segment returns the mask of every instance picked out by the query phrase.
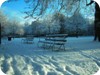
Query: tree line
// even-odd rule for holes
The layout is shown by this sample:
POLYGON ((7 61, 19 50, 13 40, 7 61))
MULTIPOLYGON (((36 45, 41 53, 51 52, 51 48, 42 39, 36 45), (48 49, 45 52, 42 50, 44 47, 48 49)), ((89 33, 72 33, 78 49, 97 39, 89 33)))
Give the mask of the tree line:
POLYGON ((70 35, 68 36, 76 36, 80 35, 78 36, 87 35, 93 35, 93 22, 91 19, 92 24, 90 24, 88 19, 85 19, 84 16, 83 18, 81 14, 77 12, 74 16, 69 17, 64 15, 64 14, 57 12, 53 14, 45 15, 46 16, 42 18, 35 21, 32 21, 30 25, 28 22, 25 22, 24 25, 21 25, 19 21, 17 19, 13 20, 8 19, 7 16, 5 16, 1 11, 0 15, 1 13, 0 18, 1 16, 0 22, 1 20, 1 28, 2 28, 1 32, 2 36, 7 36, 11 35, 12 36, 17 36, 15 35, 19 36, 32 35, 39 36, 43 36, 47 34, 62 34, 66 33, 70 35))

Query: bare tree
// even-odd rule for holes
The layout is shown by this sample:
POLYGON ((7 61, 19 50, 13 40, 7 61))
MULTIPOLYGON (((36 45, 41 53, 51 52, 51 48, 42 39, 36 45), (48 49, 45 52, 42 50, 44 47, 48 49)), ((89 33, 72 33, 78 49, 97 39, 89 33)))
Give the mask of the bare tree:
POLYGON ((7 21, 7 19, 5 15, 3 13, 1 9, 0 11, 0 45, 1 43, 2 33, 3 33, 5 25, 6 25, 7 21))
MULTIPOLYGON (((80 12, 80 9, 85 9, 81 7, 81 6, 85 4, 86 0, 23 0, 28 4, 27 8, 28 6, 28 10, 23 12, 25 13, 23 14, 26 14, 25 19, 29 17, 36 18, 37 20, 36 16, 42 16, 48 13, 51 14, 49 13, 53 13, 57 12, 62 14, 63 12, 64 14, 65 15, 70 16, 68 15, 75 16, 75 14, 76 14, 80 12)), ((15 0, 11 0, 9 1, 13 1, 15 0)), ((62 28, 61 30, 63 30, 62 28)))
MULTIPOLYGON (((37 16, 35 15, 40 16, 45 14, 45 12, 49 11, 49 13, 52 12, 56 12, 54 11, 59 12, 65 11, 65 13, 70 13, 70 12, 74 10, 72 9, 76 9, 77 5, 80 1, 81 0, 23 0, 29 5, 27 6, 28 10, 23 12, 28 16, 25 16, 25 18, 31 17, 36 18, 33 16, 37 16), (73 7, 74 6, 76 7, 73 7), (51 10, 48 10, 49 9, 51 10)), ((9 2, 12 1, 18 1, 16 0, 8 0, 9 2)))
POLYGON ((61 34, 65 32, 65 27, 64 29, 65 25, 65 16, 62 14, 58 12, 56 12, 53 16, 52 22, 53 21, 57 20, 55 21, 57 22, 58 20, 60 27, 60 32, 58 33, 62 33, 61 34))

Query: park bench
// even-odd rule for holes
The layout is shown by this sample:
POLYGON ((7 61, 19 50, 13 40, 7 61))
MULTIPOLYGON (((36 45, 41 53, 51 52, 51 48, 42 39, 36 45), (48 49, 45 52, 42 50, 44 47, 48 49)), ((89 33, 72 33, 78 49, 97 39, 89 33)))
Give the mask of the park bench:
POLYGON ((46 35, 44 40, 39 39, 38 44, 39 47, 43 47, 44 49, 49 48, 47 49, 58 50, 63 50, 61 49, 65 50, 65 44, 67 41, 66 36, 67 38, 68 34, 53 34, 51 35, 46 35))
POLYGON ((34 41, 34 36, 31 35, 27 35, 26 37, 22 39, 22 42, 25 43, 30 44, 34 42, 33 39, 34 41))

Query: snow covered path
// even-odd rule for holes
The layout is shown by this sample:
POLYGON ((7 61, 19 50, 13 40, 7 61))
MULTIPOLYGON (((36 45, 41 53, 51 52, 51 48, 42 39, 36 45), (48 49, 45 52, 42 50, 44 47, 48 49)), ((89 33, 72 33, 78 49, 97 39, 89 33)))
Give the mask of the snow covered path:
POLYGON ((3 44, 0 47, 0 66, 3 72, 4 72, 8 75, 91 75, 97 72, 100 67, 100 42, 96 42, 92 41, 93 39, 93 37, 81 37, 77 38, 73 37, 70 37, 66 39, 68 40, 66 44, 66 51, 53 51, 49 49, 50 50, 45 50, 37 47, 38 38, 35 38, 34 40, 34 44, 25 44, 21 42, 21 37, 20 39, 16 38, 15 39, 11 41, 3 40, 3 44))

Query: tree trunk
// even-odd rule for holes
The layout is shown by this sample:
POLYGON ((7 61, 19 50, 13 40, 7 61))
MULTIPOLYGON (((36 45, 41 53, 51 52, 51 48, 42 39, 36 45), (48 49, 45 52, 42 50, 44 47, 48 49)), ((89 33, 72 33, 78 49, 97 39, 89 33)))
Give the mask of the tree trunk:
POLYGON ((1 22, 0 24, 0 45, 1 43, 1 22))
POLYGON ((91 2, 87 4, 87 6, 90 5, 95 2, 95 17, 94 15, 95 20, 94 21, 94 40, 95 42, 98 38, 99 43, 100 41, 100 8, 98 4, 97 2, 96 4, 96 2, 91 0, 91 2))
POLYGON ((100 9, 98 4, 96 2, 95 4, 95 15, 94 28, 94 35, 95 33, 94 37, 95 35, 94 40, 95 40, 99 39, 97 40, 100 41, 100 9))

